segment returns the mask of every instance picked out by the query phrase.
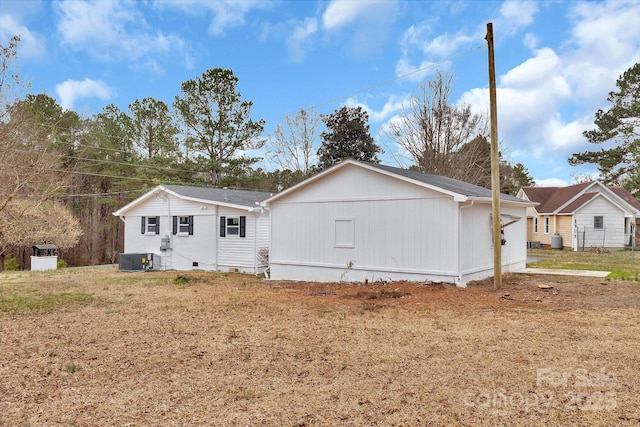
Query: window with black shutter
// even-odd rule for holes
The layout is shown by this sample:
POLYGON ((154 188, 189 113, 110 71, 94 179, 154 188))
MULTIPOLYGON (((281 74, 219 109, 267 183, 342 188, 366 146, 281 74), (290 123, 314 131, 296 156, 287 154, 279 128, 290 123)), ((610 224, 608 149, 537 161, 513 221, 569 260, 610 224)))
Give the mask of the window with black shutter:
POLYGON ((246 237, 246 216, 228 217, 230 216, 220 216, 220 237, 234 236, 238 236, 243 238, 246 237))
POLYGON ((141 222, 141 234, 159 234, 160 230, 159 223, 160 225, 160 219, 159 215, 154 217, 142 217, 141 222))
POLYGON ((193 225, 194 221, 194 216, 173 216, 173 229, 172 231, 174 235, 178 234, 179 235, 193 235, 193 231, 194 229, 193 225))

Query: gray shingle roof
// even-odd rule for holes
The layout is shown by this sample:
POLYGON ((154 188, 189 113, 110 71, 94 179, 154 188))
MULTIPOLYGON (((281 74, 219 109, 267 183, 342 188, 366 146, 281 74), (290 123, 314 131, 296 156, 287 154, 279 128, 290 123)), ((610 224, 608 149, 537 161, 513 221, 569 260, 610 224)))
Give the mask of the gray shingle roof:
MULTIPOLYGON (((492 191, 488 189, 451 178, 433 174, 429 174, 390 166, 373 163, 366 163, 367 165, 407 178, 462 195, 470 197, 487 198, 492 198, 492 191)), ((506 201, 525 202, 525 200, 506 194, 500 194, 500 199, 506 201)))
POLYGON ((260 202, 270 196, 270 193, 244 190, 238 190, 217 188, 205 187, 199 187, 172 185, 164 185, 163 187, 182 196, 215 202, 225 203, 250 207, 256 206, 256 202, 260 202))

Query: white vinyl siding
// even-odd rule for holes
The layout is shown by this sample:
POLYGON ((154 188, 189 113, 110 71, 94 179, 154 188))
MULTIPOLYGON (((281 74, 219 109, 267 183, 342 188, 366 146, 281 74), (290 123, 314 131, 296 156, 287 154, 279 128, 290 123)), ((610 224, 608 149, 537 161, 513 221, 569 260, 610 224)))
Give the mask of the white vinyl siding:
POLYGON ((625 241, 624 218, 624 212, 619 208, 603 197, 596 197, 585 205, 574 214, 574 218, 580 245, 579 250, 584 245, 585 250, 592 246, 614 248, 619 248, 624 247, 625 241), (596 228, 594 218, 598 216, 602 216, 601 228, 596 228))
POLYGON ((153 196, 128 211, 125 217, 125 253, 153 253, 161 255, 162 269, 189 270, 194 269, 227 271, 236 269, 249 273, 260 273, 266 265, 256 266, 258 247, 268 248, 269 234, 269 213, 252 212, 247 209, 236 209, 229 207, 217 206, 213 203, 185 200, 164 194, 153 196), (246 215, 246 238, 240 238, 238 234, 231 238, 219 238, 219 219, 221 215, 236 218, 246 215), (141 235, 141 216, 160 217, 159 235, 141 235), (161 239, 168 236, 171 242, 169 250, 160 251, 161 239), (179 218, 192 218, 194 234, 189 236, 187 220, 179 218), (176 216, 176 234, 173 234, 173 220, 176 216), (255 232, 258 225, 259 232, 255 232))
MULTIPOLYGON (((469 279, 490 277, 492 270, 492 259, 490 222, 491 204, 483 202, 458 202, 452 194, 354 165, 347 165, 274 200, 269 204, 271 220, 271 279, 323 281, 436 280, 465 284, 469 279)), ((505 208, 505 212, 523 219, 505 229, 507 245, 503 247, 503 270, 524 268, 526 257, 526 206, 505 208)))
MULTIPOLYGON (((326 180, 298 194, 294 194, 271 206, 272 228, 272 262, 299 265, 314 265, 337 269, 346 269, 350 264, 354 268, 378 268, 392 271, 404 271, 409 270, 454 275, 457 270, 457 205, 452 198, 441 193, 374 173, 361 174, 347 169, 341 177, 329 175, 326 180), (336 247, 336 222, 337 218, 353 218, 353 248, 336 247)), ((346 224, 339 224, 343 232, 347 231, 346 224)))
POLYGON ((255 238, 256 234, 254 217, 256 213, 223 207, 219 208, 219 217, 224 216, 227 235, 218 239, 218 259, 222 271, 235 268, 241 269, 253 266, 255 261, 255 238), (245 238, 240 238, 240 216, 246 216, 246 221, 245 238), (230 235, 229 230, 233 230, 230 235))

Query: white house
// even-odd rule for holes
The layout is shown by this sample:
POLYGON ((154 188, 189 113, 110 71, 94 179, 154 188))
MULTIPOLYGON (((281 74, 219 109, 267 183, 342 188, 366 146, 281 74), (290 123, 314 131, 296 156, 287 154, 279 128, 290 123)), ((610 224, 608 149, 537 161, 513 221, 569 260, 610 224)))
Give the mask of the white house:
MULTIPOLYGON (((270 209, 271 231, 270 256, 270 278, 315 281, 438 280, 464 286, 470 281, 493 276, 492 194, 490 190, 448 178, 376 164, 346 160, 300 183, 265 200, 262 205, 270 209)), ((503 225, 502 270, 506 272, 524 269, 526 260, 526 208, 536 204, 508 195, 501 195, 501 221, 503 225)))
POLYGON ((167 185, 160 185, 122 208, 115 212, 125 223, 124 254, 120 254, 120 259, 126 259, 128 254, 153 254, 153 269, 238 271, 248 273, 262 273, 268 264, 269 224, 269 213, 258 203, 269 197, 270 193, 226 189, 167 185))
POLYGON ((591 181, 564 187, 523 187, 517 195, 524 199, 537 202, 538 206, 528 209, 528 241, 538 241, 543 245, 551 245, 552 236, 556 235, 561 241, 559 245, 576 250, 588 249, 593 246, 612 248, 621 248, 634 245, 640 220, 640 203, 624 187, 614 186, 607 186, 597 181, 591 181))

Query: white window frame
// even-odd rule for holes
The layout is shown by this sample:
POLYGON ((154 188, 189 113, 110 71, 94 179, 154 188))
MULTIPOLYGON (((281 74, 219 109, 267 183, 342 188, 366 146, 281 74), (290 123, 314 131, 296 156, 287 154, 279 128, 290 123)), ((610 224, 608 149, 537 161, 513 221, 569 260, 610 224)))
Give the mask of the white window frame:
POLYGON ((189 235, 190 222, 189 221, 189 216, 178 216, 177 223, 177 235, 189 235))
POLYGON ((227 237, 232 236, 239 237, 240 235, 240 216, 226 216, 225 226, 226 230, 226 235, 227 237), (230 224, 230 221, 234 222, 232 221, 235 220, 236 224, 230 224), (234 232, 230 232, 230 230, 234 230, 234 232))
POLYGON ((158 234, 156 230, 157 230, 158 225, 156 222, 157 217, 155 216, 146 216, 145 219, 145 235, 154 235, 158 234), (153 221, 153 224, 150 222, 153 221))
POLYGON ((533 233, 538 234, 538 216, 534 217, 533 232, 533 233))
POLYGON ((550 232, 550 220, 549 216, 545 216, 544 219, 544 232, 545 234, 549 234, 550 232))

